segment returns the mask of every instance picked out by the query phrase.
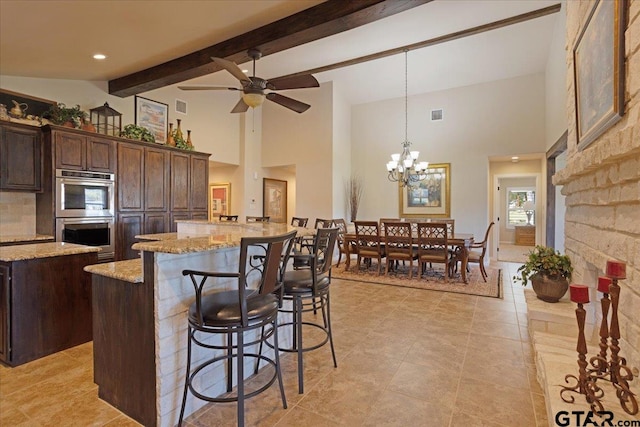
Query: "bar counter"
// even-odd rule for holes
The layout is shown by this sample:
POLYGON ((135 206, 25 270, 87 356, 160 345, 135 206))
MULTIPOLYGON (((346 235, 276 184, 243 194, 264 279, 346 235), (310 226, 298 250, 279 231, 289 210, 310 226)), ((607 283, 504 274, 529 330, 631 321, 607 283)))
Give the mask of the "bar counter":
MULTIPOLYGON (((180 273, 185 269, 237 272, 240 240, 244 237, 280 235, 295 229, 299 235, 313 235, 314 230, 273 223, 228 223, 197 221, 177 221, 178 233, 172 233, 136 236, 140 241, 131 247, 141 252, 141 260, 131 260, 91 266, 85 269, 93 274, 94 379, 99 388, 99 397, 146 426, 174 426, 178 420, 182 396, 187 355, 187 309, 194 299, 193 284, 180 273)), ((199 387, 211 396, 226 392, 225 371, 221 365, 212 369, 211 375, 205 375, 211 383, 199 387)), ((185 417, 204 406, 205 402, 190 396, 187 401, 185 417)), ((237 287, 234 279, 224 279, 215 282, 216 289, 231 289, 237 287)), ((192 359, 195 363, 204 358, 212 357, 211 350, 196 349, 192 359)))

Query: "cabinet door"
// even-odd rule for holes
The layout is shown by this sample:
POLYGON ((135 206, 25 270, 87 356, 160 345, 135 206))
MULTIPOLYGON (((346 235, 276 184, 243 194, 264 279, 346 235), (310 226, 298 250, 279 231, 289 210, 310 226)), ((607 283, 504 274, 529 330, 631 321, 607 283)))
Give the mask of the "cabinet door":
POLYGON ((206 212, 197 211, 199 212, 192 212, 190 218, 190 219, 199 220, 208 220, 208 212, 204 211, 206 212))
POLYGON ((116 260, 134 259, 139 257, 139 252, 131 248, 132 245, 137 242, 136 235, 144 234, 143 230, 144 222, 144 213, 126 213, 117 215, 116 236, 116 260))
POLYGON ((10 335, 9 331, 11 322, 10 319, 10 306, 9 302, 10 294, 10 268, 6 265, 0 265, 0 360, 8 363, 10 360, 10 353, 9 351, 10 345, 9 341, 10 335))
POLYGON ((86 160, 87 156, 86 149, 87 141, 86 136, 73 133, 66 133, 58 131, 54 132, 55 146, 55 162, 56 168, 62 169, 81 170, 86 170, 86 160))
POLYGON ((118 168, 116 185, 118 198, 118 211, 142 211, 144 206, 143 204, 144 188, 144 177, 143 173, 144 167, 144 147, 123 143, 119 143, 117 156, 118 168))
POLYGON ((189 211, 189 188, 190 180, 189 176, 190 162, 190 156, 186 154, 171 152, 171 211, 189 211))
POLYGON ((1 126, 0 131, 0 189, 35 192, 42 190, 42 141, 40 129, 24 129, 19 127, 1 126))
POLYGON ((165 149, 145 148, 145 159, 144 163, 145 171, 144 179, 145 185, 145 200, 144 205, 145 211, 161 211, 165 212, 168 210, 169 180, 169 152, 165 149))
POLYGON ((191 165, 190 194, 191 210, 196 211, 207 211, 208 205, 208 157, 192 155, 191 160, 191 165))
POLYGON ((97 172, 114 173, 115 171, 115 157, 114 142, 110 140, 102 138, 91 136, 87 138, 87 162, 88 170, 97 172))
POLYGON ((163 233, 168 232, 167 221, 167 214, 163 212, 156 212, 152 213, 146 213, 144 217, 145 222, 144 225, 144 234, 150 234, 163 233))

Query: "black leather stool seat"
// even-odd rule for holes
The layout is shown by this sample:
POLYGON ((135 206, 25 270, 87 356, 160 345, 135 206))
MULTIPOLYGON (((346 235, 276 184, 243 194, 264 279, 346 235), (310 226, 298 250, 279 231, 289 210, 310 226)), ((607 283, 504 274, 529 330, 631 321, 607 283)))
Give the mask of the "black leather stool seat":
MULTIPOLYGON (((201 297, 201 309, 204 326, 218 326, 222 324, 229 326, 236 324, 241 325, 241 309, 239 303, 239 293, 236 291, 225 291, 201 297)), ((277 312, 279 302, 277 297, 272 294, 261 295, 257 294, 247 299, 247 312, 249 324, 268 317, 272 314, 277 312)), ((194 302, 189 309, 189 321, 198 325, 200 321, 197 315, 197 306, 194 302)))
MULTIPOLYGON (((293 271, 288 271, 285 276, 284 289, 285 294, 312 294, 314 291, 313 284, 314 286, 313 273, 309 270, 295 270, 293 271)), ((321 292, 330 286, 330 279, 328 274, 317 274, 316 291, 321 292)))

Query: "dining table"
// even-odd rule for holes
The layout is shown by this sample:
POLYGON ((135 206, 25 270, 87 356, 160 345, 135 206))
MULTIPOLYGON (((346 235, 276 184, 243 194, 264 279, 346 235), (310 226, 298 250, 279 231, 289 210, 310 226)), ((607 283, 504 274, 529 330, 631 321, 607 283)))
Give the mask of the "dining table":
MULTIPOLYGON (((474 240, 474 235, 471 233, 461 233, 455 232, 452 236, 448 237, 448 245, 454 248, 458 248, 458 254, 461 265, 461 276, 464 283, 468 283, 467 270, 469 249, 474 240)), ((347 271, 350 267, 350 252, 351 246, 356 244, 357 239, 355 233, 349 233, 344 233, 344 246, 346 258, 345 265, 347 271)), ((381 241, 384 241, 384 237, 381 237, 381 241)))

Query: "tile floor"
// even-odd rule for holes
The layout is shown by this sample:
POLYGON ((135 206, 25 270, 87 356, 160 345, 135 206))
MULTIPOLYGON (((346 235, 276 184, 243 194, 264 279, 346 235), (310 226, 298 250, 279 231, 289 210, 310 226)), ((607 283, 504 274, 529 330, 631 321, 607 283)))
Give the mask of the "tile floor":
MULTIPOLYGON (((544 398, 535 378, 535 367, 526 327, 526 307, 522 286, 512 285, 510 280, 519 264, 497 263, 503 269, 504 299, 499 299, 336 280, 332 283, 332 315, 339 368, 333 367, 328 346, 305 355, 305 394, 297 394, 296 362, 290 353, 283 357, 285 388, 289 406, 283 410, 275 384, 266 392, 247 401, 246 425, 263 426, 465 426, 547 426, 544 398)), ((88 343, 12 369, 0 365, 0 426, 132 426, 138 424, 98 398, 97 387, 92 380, 92 345, 88 343)), ((188 419, 188 426, 232 426, 236 424, 235 404, 207 405, 188 419)))

